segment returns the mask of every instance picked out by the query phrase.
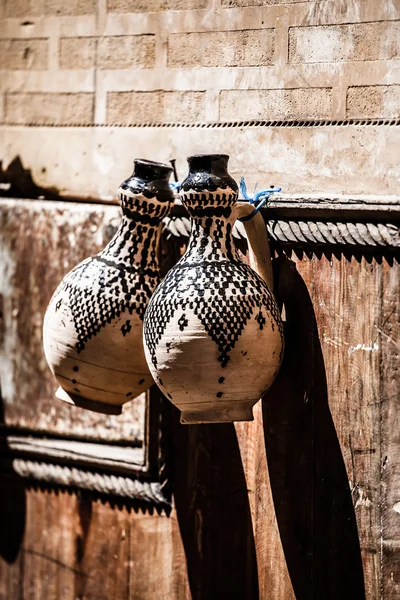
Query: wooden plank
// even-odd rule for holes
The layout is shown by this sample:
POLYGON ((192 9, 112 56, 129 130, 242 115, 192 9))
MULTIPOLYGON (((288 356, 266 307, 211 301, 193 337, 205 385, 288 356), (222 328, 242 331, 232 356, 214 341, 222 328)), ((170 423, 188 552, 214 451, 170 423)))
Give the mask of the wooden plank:
MULTIPOLYGON (((268 467, 268 475, 265 479, 263 496, 270 499, 266 505, 267 514, 275 513, 277 525, 274 532, 265 525, 258 501, 257 506, 258 517, 255 526, 262 541, 261 569, 265 572, 261 598, 312 598, 313 592, 312 487, 313 483, 312 460, 312 376, 310 347, 313 338, 312 309, 306 286, 312 282, 312 264, 308 260, 302 264, 296 259, 290 260, 283 256, 275 262, 275 291, 278 301, 284 304, 286 345, 282 367, 274 384, 262 401, 264 450, 268 467)), ((261 462, 259 456, 256 465, 261 462)))
POLYGON ((236 432, 233 423, 183 426, 179 424, 179 416, 175 410, 175 424, 173 429, 174 449, 174 465, 173 474, 175 506, 186 557, 186 564, 192 600, 208 598, 257 599, 258 595, 257 561, 247 488, 236 432))
POLYGON ((46 201, 0 200, 0 307, 3 315, 0 330, 0 371, 2 390, 4 421, 6 425, 64 435, 99 440, 128 440, 136 444, 143 444, 146 401, 142 396, 125 405, 122 416, 106 416, 66 405, 53 397, 57 384, 48 367, 42 349, 42 325, 44 313, 53 291, 66 273, 76 264, 85 258, 98 252, 109 240, 119 223, 120 216, 119 207, 113 206, 46 201))
MULTIPOLYGON (((276 382, 263 401, 264 432, 260 429, 242 442, 242 456, 248 455, 252 444, 264 436, 268 467, 268 480, 264 474, 262 447, 255 451, 245 475, 254 481, 257 501, 253 503, 252 510, 259 564, 262 568, 261 582, 262 597, 291 599, 293 592, 287 584, 289 571, 295 597, 354 598, 379 598, 379 483, 380 475, 379 452, 379 407, 376 403, 379 374, 379 355, 361 348, 373 347, 374 326, 379 316, 379 307, 370 291, 379 289, 380 279, 379 266, 347 259, 304 257, 301 261, 293 255, 291 261, 282 255, 277 264, 276 293, 285 306, 286 320, 286 346, 284 362, 276 382), (270 515, 274 507, 280 542, 270 515), (287 563, 279 560, 280 543, 287 563), (270 484, 273 502, 266 500, 270 484)), ((252 425, 236 425, 237 430, 251 429, 252 425)))
POLYGON ((20 592, 24 600, 36 600, 62 598, 66 600, 74 600, 74 581, 81 569, 75 567, 75 557, 77 537, 79 530, 79 523, 76 508, 77 498, 64 492, 59 494, 30 490, 26 494, 27 511, 26 528, 22 550, 23 556, 23 581, 20 592))
POLYGON ((268 205, 264 212, 268 219, 280 219, 323 220, 330 219, 334 221, 354 221, 358 219, 362 221, 367 219, 386 222, 400 220, 400 196, 383 196, 351 195, 345 196, 338 195, 324 196, 320 194, 309 195, 299 194, 286 194, 278 193, 272 195, 268 201, 268 205))
MULTIPOLYGON (((337 448, 336 464, 325 462, 331 473, 323 473, 333 484, 332 475, 342 462, 343 490, 341 495, 337 487, 331 489, 332 527, 346 527, 342 532, 337 531, 333 541, 338 545, 330 547, 333 555, 342 556, 353 573, 346 570, 347 579, 354 582, 353 598, 361 597, 362 577, 358 556, 360 550, 363 561, 366 599, 378 599, 380 595, 380 405, 379 397, 380 357, 376 328, 380 318, 381 278, 381 265, 374 260, 369 264, 365 259, 347 258, 343 256, 339 258, 322 256, 315 264, 314 277, 314 307, 319 330, 326 378, 330 414, 337 439, 332 438, 332 445, 328 450, 334 460, 333 447, 337 448), (349 502, 349 491, 345 491, 345 475, 346 471, 354 507, 354 513, 349 502), (347 513, 348 525, 337 514, 340 508, 347 513), (341 543, 337 534, 344 536, 341 543), (334 518, 338 519, 335 526, 334 518)), ((322 446, 313 446, 317 463, 327 441, 327 433, 317 425, 322 446)), ((336 484, 341 483, 338 471, 336 484)))
POLYGON ((128 474, 145 469, 145 460, 144 447, 136 448, 128 446, 113 446, 102 443, 79 442, 74 440, 63 440, 17 436, 7 436, 6 440, 8 449, 15 455, 22 456, 35 460, 40 460, 52 458, 55 464, 67 461, 70 465, 97 468, 110 468, 119 474, 123 472, 128 474))
POLYGON ((382 431, 381 454, 382 479, 381 486, 382 518, 382 591, 384 600, 394 600, 400 597, 400 412, 399 408, 400 386, 400 311, 399 294, 400 272, 399 263, 394 260, 392 265, 384 261, 383 266, 382 306, 380 318, 376 330, 377 338, 382 350, 381 359, 380 388, 382 408, 382 420, 381 425, 382 431))
POLYGON ((270 430, 268 409, 260 402, 254 408, 254 422, 235 424, 245 474, 253 528, 253 532, 257 563, 259 594, 259 599, 277 598, 287 600, 295 600, 295 597, 281 541, 280 524, 278 520, 273 496, 271 490, 271 471, 267 462, 266 449, 268 445, 264 438, 270 430), (263 407, 265 411, 263 422, 263 407))
POLYGON ((14 499, 13 511, 2 512, 2 516, 9 516, 9 536, 2 527, 2 539, 0 561, 0 599, 5 600, 74 600, 78 598, 88 600, 151 600, 190 599, 183 548, 179 533, 177 518, 174 512, 168 517, 91 500, 89 496, 19 488, 23 501, 17 506, 14 484, 9 482, 1 490, 14 499))
POLYGON ((143 600, 152 600, 156 598, 167 600, 174 598, 185 600, 194 600, 194 595, 190 593, 184 550, 175 511, 174 510, 169 518, 149 514, 143 515, 132 515, 130 531, 130 560, 129 593, 120 600, 135 600, 139 598, 143 600))

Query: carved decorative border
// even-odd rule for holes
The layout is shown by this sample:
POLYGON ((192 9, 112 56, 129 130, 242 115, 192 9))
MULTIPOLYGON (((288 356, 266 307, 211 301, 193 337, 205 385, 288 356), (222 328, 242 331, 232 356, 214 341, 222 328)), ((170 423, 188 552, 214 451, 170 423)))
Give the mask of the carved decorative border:
MULTIPOLYGON (((343 249, 380 251, 387 250, 395 250, 400 248, 400 197, 350 196, 336 196, 322 197, 318 195, 312 196, 278 195, 270 200, 267 207, 261 209, 272 246, 277 249, 290 247, 296 249, 315 247, 330 247, 343 249)), ((166 232, 176 238, 187 238, 190 234, 190 222, 183 206, 177 201, 171 216, 164 220, 166 232)), ((240 240, 246 237, 240 224, 234 228, 234 237, 240 240)))
MULTIPOLYGON (((117 497, 144 505, 150 505, 169 512, 171 508, 171 497, 168 462, 170 442, 169 429, 166 425, 169 418, 167 402, 155 386, 147 393, 145 460, 130 463, 111 456, 123 453, 127 446, 109 445, 103 442, 93 443, 85 443, 59 437, 45 437, 11 434, 5 427, 0 438, 0 457, 3 467, 8 471, 33 483, 52 487, 57 486, 87 490, 99 495, 117 497), (93 453, 93 446, 97 446, 97 452, 93 453), (90 448, 92 452, 84 451, 90 448)), ((129 448, 131 457, 135 449, 129 448)))

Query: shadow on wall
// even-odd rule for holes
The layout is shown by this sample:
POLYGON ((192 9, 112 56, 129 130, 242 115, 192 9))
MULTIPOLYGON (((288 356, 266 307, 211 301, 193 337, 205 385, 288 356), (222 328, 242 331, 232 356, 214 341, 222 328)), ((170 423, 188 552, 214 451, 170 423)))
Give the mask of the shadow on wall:
MULTIPOLYGON (((31 170, 24 167, 20 157, 16 156, 4 171, 0 160, 0 197, 24 198, 37 199, 35 198, 52 199, 57 199, 59 196, 58 190, 52 187, 46 188, 37 185, 32 176, 31 170)), ((47 171, 44 166, 42 172, 47 171)))
POLYGON ((179 411, 173 408, 174 428, 174 490, 176 510, 185 551, 192 600, 221 600, 225 598, 232 600, 258 600, 258 580, 255 548, 247 490, 234 424, 188 425, 179 425, 179 411))
POLYGON ((272 492, 281 539, 290 576, 297 600, 323 599, 328 600, 365 600, 365 592, 361 555, 356 521, 347 474, 329 407, 325 369, 313 307, 308 291, 293 262, 282 255, 277 261, 275 278, 279 301, 284 303, 286 311, 286 346, 284 360, 275 384, 263 401, 263 412, 265 443, 272 492))
MULTIPOLYGON (((7 475, 7 469, 0 461, 0 557, 10 564, 16 561, 22 546, 25 531, 26 519, 26 497, 23 482, 14 477, 7 475)), ((0 436, 0 459, 6 455, 7 445, 4 437, 0 436)), ((0 388, 0 429, 4 422, 4 411, 0 388)))

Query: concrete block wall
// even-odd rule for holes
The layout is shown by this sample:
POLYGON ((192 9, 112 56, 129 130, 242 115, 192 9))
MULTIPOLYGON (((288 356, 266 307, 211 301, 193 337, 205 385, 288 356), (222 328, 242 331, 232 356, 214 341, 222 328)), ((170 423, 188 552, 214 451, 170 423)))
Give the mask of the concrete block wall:
MULTIPOLYGON (((188 125, 194 127, 247 122, 244 127, 255 121, 273 121, 278 128, 289 122, 324 120, 330 124, 347 120, 394 120, 400 118, 400 4, 393 0, 254 0, 68 0, 3 0, 0 4, 0 124, 9 154, 15 151, 14 127, 29 127, 34 138, 37 127, 136 127, 136 139, 147 135, 141 128, 188 125)), ((180 133, 173 139, 168 132, 162 141, 175 156, 180 133)), ((261 144, 260 135, 253 128, 253 144, 261 144)), ((76 145, 79 152, 90 152, 83 141, 76 145)))
POLYGON ((1 28, 0 65, 2 72, 3 122, 23 124, 108 124, 205 122, 214 121, 327 119, 334 120, 374 118, 397 119, 400 115, 399 59, 400 55, 399 4, 372 0, 344 1, 234 0, 99 0, 4 0, 1 28), (47 102, 42 94, 50 95, 47 102))

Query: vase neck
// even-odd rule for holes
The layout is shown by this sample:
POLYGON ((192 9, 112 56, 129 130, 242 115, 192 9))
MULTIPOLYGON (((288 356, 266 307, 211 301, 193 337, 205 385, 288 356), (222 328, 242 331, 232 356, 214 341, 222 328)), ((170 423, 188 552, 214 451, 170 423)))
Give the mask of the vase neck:
POLYGON ((237 252, 233 241, 232 232, 232 223, 230 217, 209 217, 192 218, 191 236, 189 242, 186 252, 181 261, 185 263, 212 262, 231 261, 238 260, 237 252))
POLYGON ((99 255, 103 259, 118 264, 125 268, 136 268, 142 271, 147 271, 151 274, 159 274, 158 248, 162 225, 161 221, 156 225, 147 224, 136 220, 124 215, 119 228, 110 242, 99 255))

